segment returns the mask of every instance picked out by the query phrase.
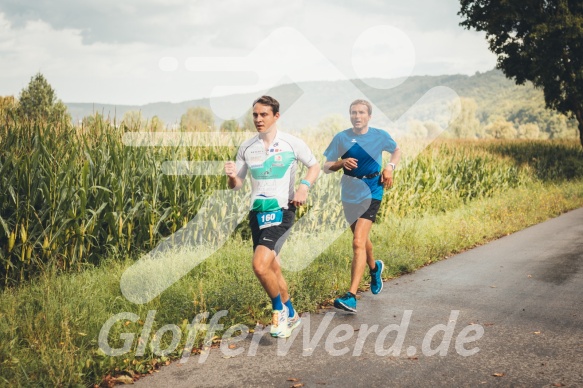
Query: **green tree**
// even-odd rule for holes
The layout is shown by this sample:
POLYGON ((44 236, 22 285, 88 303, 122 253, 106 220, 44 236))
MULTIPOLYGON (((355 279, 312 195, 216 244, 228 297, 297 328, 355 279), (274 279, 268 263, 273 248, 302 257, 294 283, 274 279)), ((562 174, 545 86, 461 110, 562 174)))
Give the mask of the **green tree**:
POLYGON ((140 111, 128 111, 124 113, 122 120, 122 125, 126 127, 125 131, 139 131, 145 128, 147 124, 147 120, 143 118, 140 111))
POLYGON ((95 112, 95 113, 89 116, 85 116, 81 121, 81 126, 84 128, 89 128, 105 124, 106 120, 105 122, 103 115, 98 112, 95 112))
POLYGON ((209 108, 203 107, 194 107, 188 109, 186 113, 181 116, 180 126, 182 130, 191 131, 195 131, 206 132, 215 130, 214 117, 213 113, 209 108))
POLYGON ((507 116, 507 120, 514 122, 516 126, 532 123, 536 123, 543 136, 540 138, 570 138, 577 137, 577 126, 575 118, 568 118, 563 114, 551 109, 544 108, 544 106, 527 103, 507 116))
POLYGON ((428 134, 428 130, 427 129, 421 121, 413 119, 412 119, 408 121, 408 134, 413 138, 418 139, 422 139, 427 138, 428 134))
POLYGON ((20 119, 35 122, 59 122, 63 120, 70 120, 65 104, 57 98, 56 94, 52 87, 41 73, 37 73, 30 81, 27 87, 22 90, 20 94, 18 106, 16 110, 17 114, 20 119))
POLYGON ((163 121, 157 116, 153 116, 150 120, 146 125, 149 130, 153 132, 161 131, 165 130, 165 125, 163 121))
POLYGON ((540 129, 538 125, 534 123, 525 123, 527 124, 523 124, 518 127, 518 137, 522 139, 538 139, 540 136, 540 129))
POLYGON ((494 119, 492 123, 488 125, 485 129, 486 135, 492 138, 499 139, 513 139, 517 137, 517 132, 513 124, 507 121, 503 117, 498 117, 494 119))
POLYGON ((226 120, 221 123, 220 130, 224 132, 233 132, 240 131, 241 129, 237 120, 233 119, 229 120, 226 120))
POLYGON ((486 32, 486 37, 489 43, 490 50, 498 56, 497 67, 503 71, 505 75, 520 84, 530 81, 537 87, 543 90, 546 105, 562 113, 572 115, 577 119, 581 143, 583 147, 583 2, 571 0, 461 0, 461 9, 459 13, 465 19, 460 23, 464 27, 486 32))
POLYGON ((448 130, 457 138, 468 138, 483 137, 483 134, 481 130, 481 125, 476 115, 477 108, 478 106, 475 100, 471 98, 460 98, 461 108, 459 115, 456 118, 450 125, 448 130))
POLYGON ((563 115, 553 115, 548 121, 548 130, 550 134, 550 138, 553 139, 567 138, 570 137, 569 129, 567 123, 567 118, 563 115))

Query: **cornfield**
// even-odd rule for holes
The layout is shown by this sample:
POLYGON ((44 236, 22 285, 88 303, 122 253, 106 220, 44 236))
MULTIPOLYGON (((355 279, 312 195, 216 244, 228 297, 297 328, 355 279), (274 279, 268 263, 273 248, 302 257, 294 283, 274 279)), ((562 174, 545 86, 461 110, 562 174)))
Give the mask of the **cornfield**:
MULTIPOLYGON (((227 218, 234 226, 242 219, 240 203, 223 203, 220 193, 227 189, 226 178, 211 171, 201 175, 170 173, 167 163, 177 161, 214 161, 216 166, 234 158, 237 142, 208 143, 202 148, 175 143, 152 146, 128 146, 124 138, 132 129, 115 125, 97 117, 91 125, 85 127, 2 124, 0 131, 0 283, 3 287, 15 285, 40 273, 49 267, 64 271, 81 270, 88 266, 98 265, 105 258, 115 254, 135 255, 152 250, 165 238, 185 238, 195 244, 223 240, 233 233, 234 228, 220 228, 227 218), (196 226, 187 230, 191 235, 175 233, 187 226, 202 208, 207 210, 196 226)), ((386 193, 380 213, 381 220, 389 215, 423 214, 428 211, 443 211, 470 200, 490 195, 494 192, 519 185, 529 179, 537 179, 536 174, 529 173, 532 163, 552 163, 548 161, 519 160, 515 155, 530 154, 542 143, 513 142, 507 149, 494 142, 436 142, 419 153, 407 152, 408 144, 403 142, 405 159, 396 174, 396 186, 386 193)), ((304 223, 306 234, 324 224, 340 226, 343 221, 339 200, 339 173, 322 176, 313 189, 308 206, 297 214, 299 218, 311 213, 313 221, 304 223)), ((559 166, 562 155, 581 160, 581 152, 575 143, 548 144, 552 150, 539 157, 551 158, 554 166, 559 166)), ((320 155, 330 140, 315 136, 304 137, 316 155, 320 155)), ((243 227, 235 231, 244 238, 248 237, 243 227)), ((569 178, 583 175, 580 166, 569 178)), ((552 178, 561 178, 561 170, 557 167, 552 178)))

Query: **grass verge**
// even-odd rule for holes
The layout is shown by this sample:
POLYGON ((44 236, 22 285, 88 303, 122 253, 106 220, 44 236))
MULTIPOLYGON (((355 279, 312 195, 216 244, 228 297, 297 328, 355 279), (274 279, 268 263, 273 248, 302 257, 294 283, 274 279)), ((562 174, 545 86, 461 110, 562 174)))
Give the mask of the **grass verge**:
MULTIPOLYGON (((258 322, 269 323, 270 305, 250 267, 251 245, 236 236, 224 247, 151 302, 143 305, 135 305, 124 298, 120 291, 120 279, 123 272, 134 261, 112 258, 100 267, 76 274, 58 275, 49 271, 33 282, 23 284, 17 288, 4 290, 0 302, 0 384, 8 386, 84 386, 101 383, 104 375, 126 373, 129 377, 152 371, 172 358, 180 357, 186 338, 181 338, 176 350, 166 355, 155 354, 155 350, 168 347, 170 335, 152 342, 153 334, 164 325, 176 325, 182 333, 187 333, 187 326, 198 313, 209 312, 211 316, 219 310, 228 310, 228 315, 221 321, 226 329, 234 324, 244 324, 252 327, 258 322), (106 356, 99 348, 98 339, 103 324, 114 315, 123 312, 137 314, 137 320, 123 319, 112 326, 109 337, 109 346, 121 348, 124 344, 123 333, 130 333, 130 351, 117 357, 106 356), (144 356, 135 356, 139 337, 147 321, 148 310, 155 312, 151 334, 146 339, 144 356)), ((556 216, 566 211, 583 206, 583 181, 565 181, 561 183, 532 183, 475 201, 451 211, 397 218, 390 217, 373 227, 372 237, 376 258, 386 262, 386 277, 396 277, 443 258, 556 216)), ((351 238, 349 230, 303 271, 285 273, 297 311, 311 311, 348 288, 351 259, 351 238)), ((200 347, 205 339, 203 333, 195 338, 195 347, 200 347)))

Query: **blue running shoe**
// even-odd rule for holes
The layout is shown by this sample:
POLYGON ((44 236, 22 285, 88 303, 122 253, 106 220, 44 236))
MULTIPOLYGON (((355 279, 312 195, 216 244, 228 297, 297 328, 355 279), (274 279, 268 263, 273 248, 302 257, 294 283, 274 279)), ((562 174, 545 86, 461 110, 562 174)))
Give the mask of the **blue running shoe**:
POLYGON ((370 273, 371 279, 370 287, 372 294, 377 294, 381 292, 383 288, 382 272, 384 269, 384 263, 380 260, 376 260, 378 261, 375 261, 376 266, 376 270, 374 273, 371 269, 370 273))
POLYGON ((354 296, 348 292, 345 295, 339 298, 335 299, 334 303, 334 307, 347 311, 356 313, 357 312, 356 307, 357 302, 355 296, 354 296))

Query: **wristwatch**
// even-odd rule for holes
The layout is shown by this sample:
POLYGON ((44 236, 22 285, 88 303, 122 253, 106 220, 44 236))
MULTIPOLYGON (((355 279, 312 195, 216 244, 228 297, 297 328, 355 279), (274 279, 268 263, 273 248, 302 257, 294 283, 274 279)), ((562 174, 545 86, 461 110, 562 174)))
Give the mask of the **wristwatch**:
POLYGON ((395 163, 388 163, 387 166, 392 166, 392 167, 393 172, 396 168, 396 167, 395 163))

